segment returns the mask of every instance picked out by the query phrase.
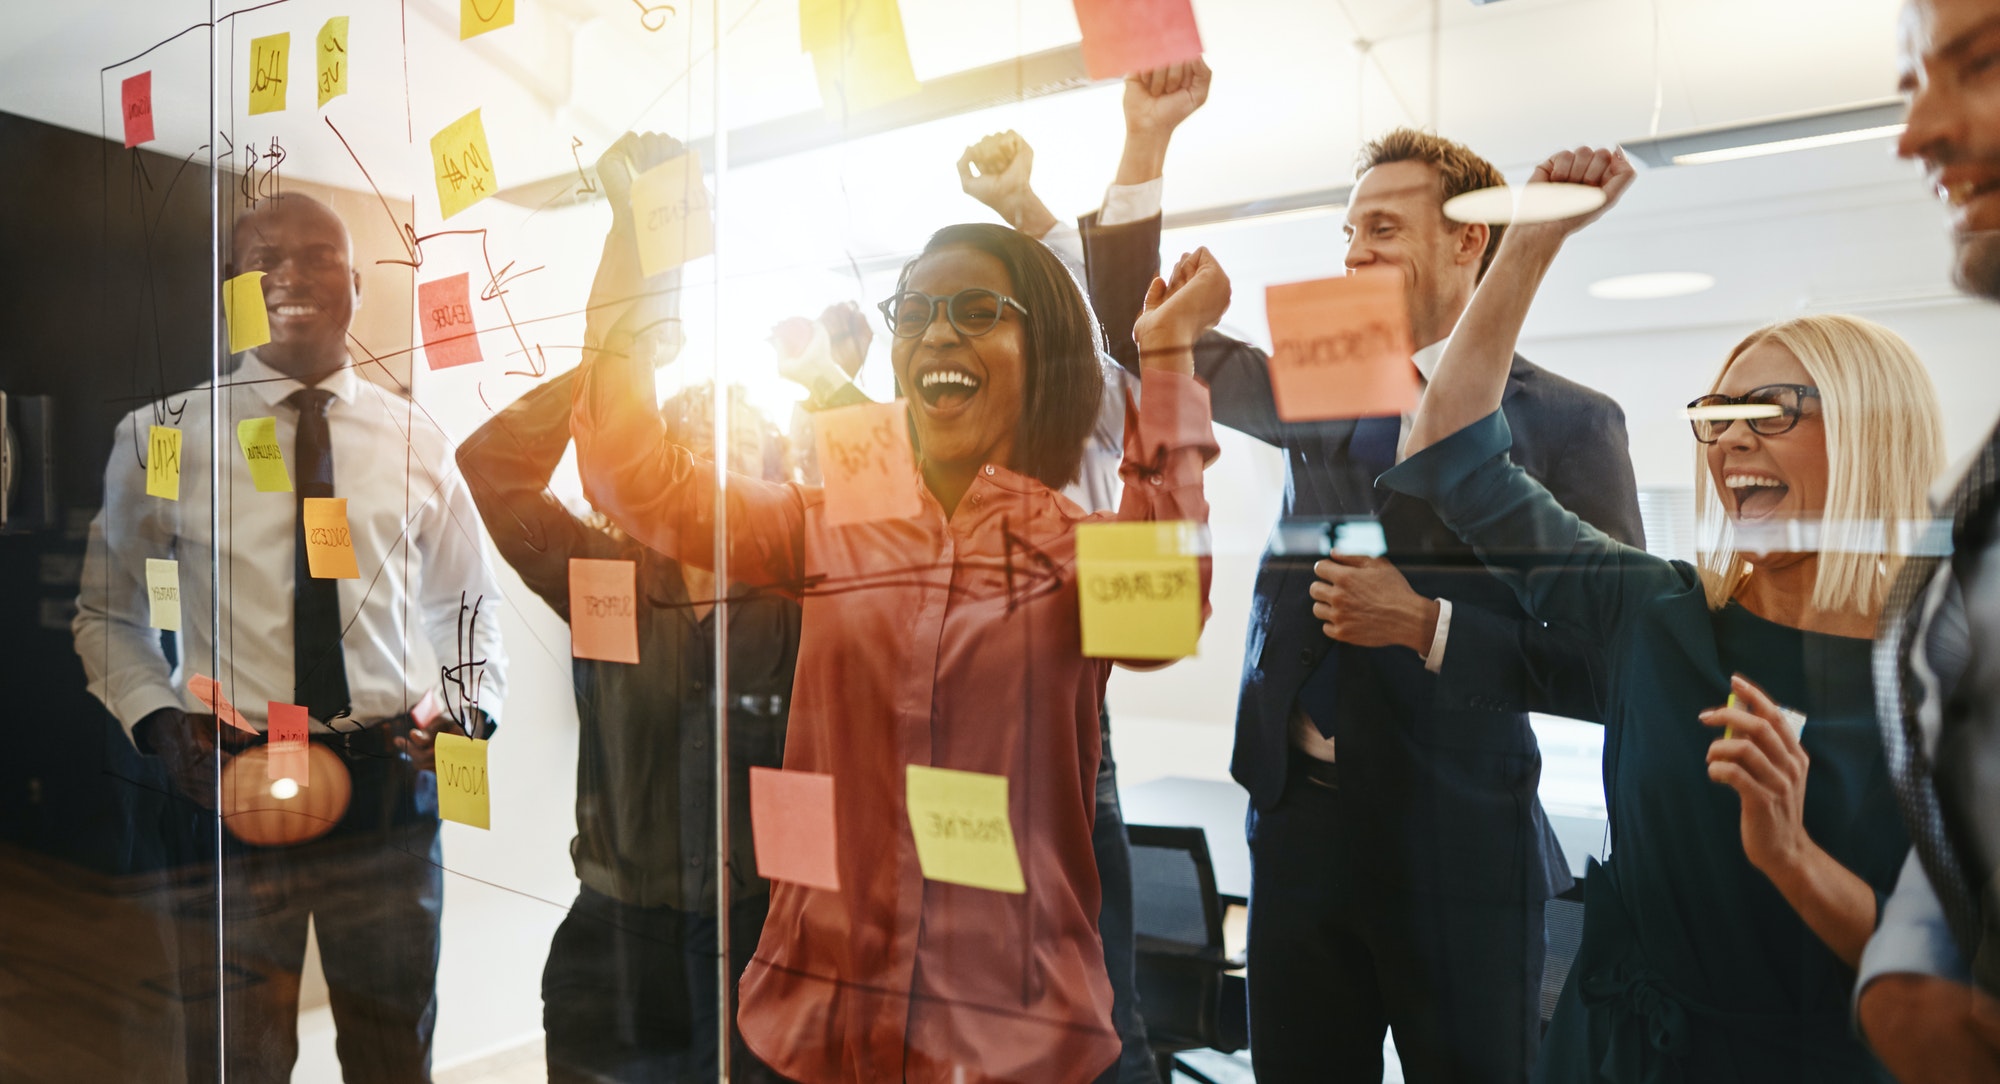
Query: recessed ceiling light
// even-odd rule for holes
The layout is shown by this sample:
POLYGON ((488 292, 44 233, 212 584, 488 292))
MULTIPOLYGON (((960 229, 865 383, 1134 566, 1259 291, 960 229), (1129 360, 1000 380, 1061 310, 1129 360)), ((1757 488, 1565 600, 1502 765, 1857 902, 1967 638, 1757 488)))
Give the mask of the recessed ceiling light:
POLYGON ((1649 300, 1691 295, 1713 288, 1716 279, 1711 275, 1699 272, 1675 271, 1634 274, 1603 279, 1589 285, 1588 292, 1594 298, 1609 300, 1649 300))
POLYGON ((1503 185, 1466 192, 1446 201, 1443 214, 1454 221, 1498 225, 1555 221, 1594 211, 1605 203, 1604 189, 1589 185, 1544 182, 1513 186, 1503 185))

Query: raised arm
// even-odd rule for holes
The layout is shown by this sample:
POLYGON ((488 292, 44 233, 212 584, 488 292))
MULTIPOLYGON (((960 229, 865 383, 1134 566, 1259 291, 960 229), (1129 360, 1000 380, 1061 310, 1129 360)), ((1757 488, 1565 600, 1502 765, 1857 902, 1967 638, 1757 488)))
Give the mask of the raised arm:
POLYGON ((1059 224, 1058 220, 1033 190, 1031 184, 1033 149, 1016 131, 1010 130, 988 135, 966 149, 957 164, 962 190, 996 212, 1011 227, 1034 238, 1043 239, 1059 224))

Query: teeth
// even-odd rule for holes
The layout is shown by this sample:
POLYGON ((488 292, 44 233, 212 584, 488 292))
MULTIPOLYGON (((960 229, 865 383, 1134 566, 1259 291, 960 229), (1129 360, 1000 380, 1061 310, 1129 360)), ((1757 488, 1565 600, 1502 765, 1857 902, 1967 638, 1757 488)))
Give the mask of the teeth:
POLYGON ((1780 487, 1784 484, 1765 477, 1737 474, 1726 476, 1724 480, 1725 487, 1731 489, 1737 489, 1763 487, 1776 488, 1780 487))
POLYGON ((920 377, 920 387, 931 388, 946 384, 955 384, 974 391, 980 386, 979 382, 969 374, 954 370, 933 370, 920 377))
POLYGON ((293 304, 283 304, 275 307, 272 311, 281 316, 300 316, 309 315, 318 311, 317 306, 293 304))

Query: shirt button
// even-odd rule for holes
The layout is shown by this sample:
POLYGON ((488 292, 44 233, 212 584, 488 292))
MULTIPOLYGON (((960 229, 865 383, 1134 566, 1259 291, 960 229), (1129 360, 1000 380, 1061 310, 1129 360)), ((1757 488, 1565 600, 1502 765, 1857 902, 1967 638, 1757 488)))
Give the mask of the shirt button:
POLYGON ((1156 473, 1149 475, 1149 483, 1155 486, 1159 486, 1163 484, 1163 477, 1156 473))
POLYGON ((696 749, 701 749, 705 747, 705 742, 703 738, 698 737, 693 740, 693 747, 696 749))
POLYGON ((1303 648, 1299 654, 1299 660, 1301 664, 1309 665, 1313 660, 1313 651, 1309 648, 1303 648))
POLYGON ((984 472, 988 477, 995 475, 996 470, 994 466, 990 465, 986 465, 984 468, 984 472))

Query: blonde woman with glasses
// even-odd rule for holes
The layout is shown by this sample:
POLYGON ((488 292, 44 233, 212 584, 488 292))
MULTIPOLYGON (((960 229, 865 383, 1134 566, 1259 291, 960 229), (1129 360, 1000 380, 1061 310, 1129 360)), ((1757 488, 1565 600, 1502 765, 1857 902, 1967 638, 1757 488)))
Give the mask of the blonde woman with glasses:
POLYGON ((1576 518, 1510 461, 1508 424, 1498 409, 1516 339, 1539 282, 1565 240, 1615 203, 1634 175, 1621 152, 1582 149, 1553 156, 1533 179, 1600 186, 1608 197, 1603 209, 1558 223, 1512 225, 1430 384, 1408 441, 1408 456, 1380 484, 1427 501, 1513 587, 1536 618, 1577 628, 1607 645, 1604 774, 1613 856, 1588 874, 1584 936, 1534 1072, 1538 1081, 1868 1081, 1888 1078, 1847 1026, 1853 970, 1908 848, 1878 745, 1867 642, 1909 531, 1927 513, 1926 492, 1942 461, 1937 397, 1921 364, 1901 338, 1871 322, 1833 315, 1793 319, 1754 332, 1731 352, 1709 392, 1691 403, 1702 503, 1721 520, 1699 568, 1623 546, 1576 518))

